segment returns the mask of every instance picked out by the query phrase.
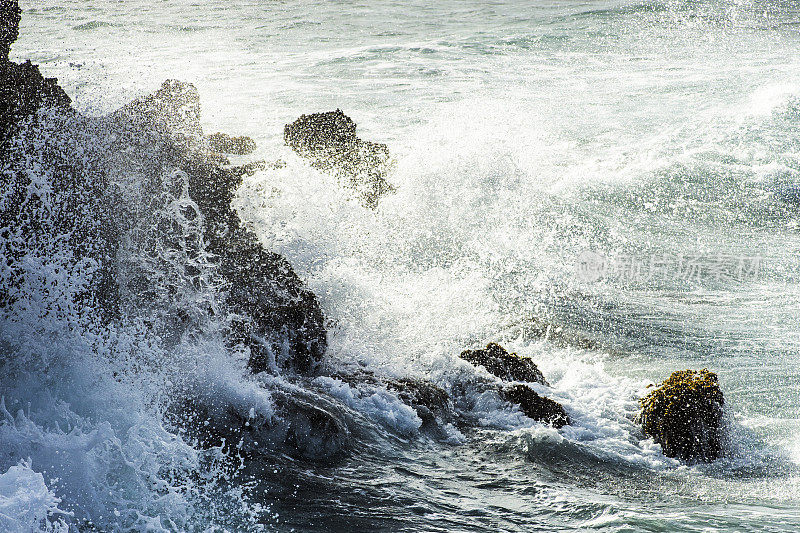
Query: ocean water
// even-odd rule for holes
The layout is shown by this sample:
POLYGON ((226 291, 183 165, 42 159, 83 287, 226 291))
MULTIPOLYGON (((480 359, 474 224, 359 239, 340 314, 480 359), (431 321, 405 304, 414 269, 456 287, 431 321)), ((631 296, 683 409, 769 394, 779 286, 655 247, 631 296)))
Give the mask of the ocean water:
POLYGON ((574 422, 560 431, 532 421, 491 394, 471 393, 459 408, 474 424, 425 432, 416 413, 379 385, 345 383, 335 378, 247 377, 217 331, 166 345, 136 322, 110 331, 48 310, 81 281, 52 273, 47 288, 32 286, 28 306, 0 327, 0 347, 15 369, 0 378, 0 528, 24 532, 33 523, 50 530, 221 531, 800 531, 800 262, 800 4, 786 0, 454 2, 169 1, 24 1, 21 37, 12 50, 12 60, 30 59, 65 88, 81 113, 100 116, 158 88, 166 78, 192 82, 200 92, 204 130, 251 136, 259 147, 254 157, 287 164, 248 176, 234 201, 239 213, 267 247, 284 255, 319 298, 330 323, 326 369, 358 368, 393 377, 426 377, 449 391, 473 370, 457 357, 461 350, 495 341, 536 361, 574 422), (246 467, 247 483, 228 471, 219 457, 198 448, 165 423, 164 398, 189 389, 259 417, 274 418, 281 393, 303 397, 341 412, 350 430, 326 460, 310 461, 278 454, 246 467), (718 373, 726 401, 727 439, 724 456, 711 464, 685 464, 667 457, 632 421, 647 386, 680 369, 707 367, 718 373), (387 144, 395 163, 389 180, 398 190, 367 210, 335 181, 284 147, 283 125, 306 113, 339 108, 355 120, 361 138, 387 144), (557 325, 546 340, 530 333, 538 319, 557 325))

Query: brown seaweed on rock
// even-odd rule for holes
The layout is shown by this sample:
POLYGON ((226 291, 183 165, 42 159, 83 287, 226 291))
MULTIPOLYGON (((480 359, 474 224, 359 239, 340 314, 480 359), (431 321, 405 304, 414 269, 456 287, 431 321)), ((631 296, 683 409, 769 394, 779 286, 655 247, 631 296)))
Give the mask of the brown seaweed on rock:
POLYGON ((722 428, 724 397, 718 383, 717 375, 706 368, 699 371, 687 370, 673 372, 670 377, 659 385, 640 401, 641 410, 638 417, 644 433, 661 445, 663 453, 667 456, 687 460, 700 460, 709 462, 718 458, 722 452, 722 428))

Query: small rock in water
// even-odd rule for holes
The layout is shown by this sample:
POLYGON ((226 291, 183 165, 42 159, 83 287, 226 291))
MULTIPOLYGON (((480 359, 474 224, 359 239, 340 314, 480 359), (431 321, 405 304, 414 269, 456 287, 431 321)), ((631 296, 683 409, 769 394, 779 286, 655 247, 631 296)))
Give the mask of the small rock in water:
POLYGON ((651 437, 662 446, 663 453, 667 456, 687 460, 700 460, 709 462, 718 458, 722 452, 721 435, 724 399, 715 373, 705 369, 699 371, 687 370, 673 372, 669 378, 640 400, 641 411, 637 417, 645 434, 651 437))
POLYGON ((495 343, 489 343, 485 349, 467 350, 461 353, 460 357, 476 366, 482 366, 493 375, 507 381, 518 381, 531 382, 549 385, 545 379, 542 373, 531 359, 507 352, 503 347, 495 343))
POLYGON ((380 197, 396 189, 384 179, 390 168, 389 153, 387 145, 364 141, 356 136, 356 124, 340 110, 303 115, 291 124, 286 125, 284 129, 284 141, 298 154, 313 161, 313 166, 322 170, 334 172, 339 178, 344 178, 347 186, 357 191, 364 205, 370 208, 376 208, 380 197))
POLYGON ((231 136, 225 133, 217 132, 206 137, 212 151, 235 155, 247 155, 252 153, 256 148, 256 143, 251 138, 244 136, 231 136))
POLYGON ((524 414, 531 419, 547 423, 556 428, 560 428, 571 423, 569 417, 561 404, 553 400, 538 394, 529 387, 524 385, 515 385, 501 390, 500 395, 507 401, 518 405, 524 414))
POLYGON ((399 399, 416 410, 419 417, 426 423, 434 423, 437 416, 442 417, 448 413, 450 409, 449 403, 450 399, 448 394, 445 390, 428 380, 404 378, 387 382, 387 389, 395 391, 399 399))

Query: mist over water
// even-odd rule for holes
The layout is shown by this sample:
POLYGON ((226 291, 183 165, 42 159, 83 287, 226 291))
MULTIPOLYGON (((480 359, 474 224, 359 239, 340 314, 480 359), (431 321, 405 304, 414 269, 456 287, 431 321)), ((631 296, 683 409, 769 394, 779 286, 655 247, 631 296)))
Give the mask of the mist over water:
MULTIPOLYGON (((231 352, 222 338, 214 278, 188 279, 183 258, 172 264, 146 241, 149 229, 189 200, 179 192, 139 206, 141 231, 126 241, 126 264, 183 284, 181 307, 192 311, 197 330, 175 339, 164 325, 175 309, 163 301, 145 309, 133 306, 114 330, 75 309, 52 311, 80 290, 85 270, 52 270, 53 256, 29 267, 41 285, 19 289, 28 297, 0 327, 0 351, 9 361, 0 380, 0 451, 0 495, 27 486, 39 513, 50 511, 53 528, 77 530, 80 518, 103 530, 138 530, 453 531, 599 530, 604 531, 800 530, 800 375, 798 190, 800 179, 800 7, 790 1, 525 2, 369 2, 145 2, 23 1, 23 22, 11 60, 30 59, 63 86, 80 112, 98 117, 156 89, 168 78, 194 83, 201 95, 203 129, 251 136, 259 146, 254 158, 287 163, 247 176, 233 204, 267 249, 282 253, 319 299, 329 323, 325 370, 360 369, 394 377, 426 377, 449 392, 473 370, 457 357, 461 350, 494 342, 534 359, 574 422, 560 431, 533 421, 494 395, 474 392, 461 407, 474 425, 427 433, 416 413, 383 387, 326 377, 244 376, 245 354, 231 352), (176 396, 226 403, 246 416, 277 420, 289 396, 337 411, 352 431, 341 456, 328 462, 305 461, 279 453, 241 473, 170 426, 168 406, 176 396), (634 423, 639 397, 674 370, 707 367, 720 374, 730 435, 722 459, 690 466, 669 458, 634 423), (302 114, 339 108, 355 120, 361 138, 388 144, 395 165, 389 180, 398 189, 371 211, 283 144, 283 126, 302 114), (656 259, 664 266, 653 278, 612 273, 587 279, 579 263, 584 253, 650 268, 656 259), (545 340, 530 333, 538 319, 563 327, 545 340), (707 270, 692 277, 685 269, 691 259, 707 270), (716 277, 707 269, 722 263, 730 274, 716 277), (558 342, 570 336, 593 343, 558 342)), ((189 243, 202 220, 170 220, 189 243)), ((308 441, 308 454, 326 453, 328 444, 308 441)), ((18 510, 0 500, 0 523, 18 510)), ((114 179, 131 185, 138 178, 120 170, 114 179)))

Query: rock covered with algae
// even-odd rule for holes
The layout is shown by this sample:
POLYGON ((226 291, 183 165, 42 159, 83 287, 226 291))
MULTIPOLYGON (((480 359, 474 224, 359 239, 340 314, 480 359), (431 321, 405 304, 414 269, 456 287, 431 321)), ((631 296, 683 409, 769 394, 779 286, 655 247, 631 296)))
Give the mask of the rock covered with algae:
POLYGON ((638 416, 638 420, 645 434, 651 437, 662 446, 663 453, 667 456, 689 461, 698 460, 709 462, 718 458, 722 452, 722 428, 724 397, 718 383, 717 375, 706 368, 699 371, 687 370, 673 372, 669 378, 656 387, 640 401, 641 410, 638 416))

